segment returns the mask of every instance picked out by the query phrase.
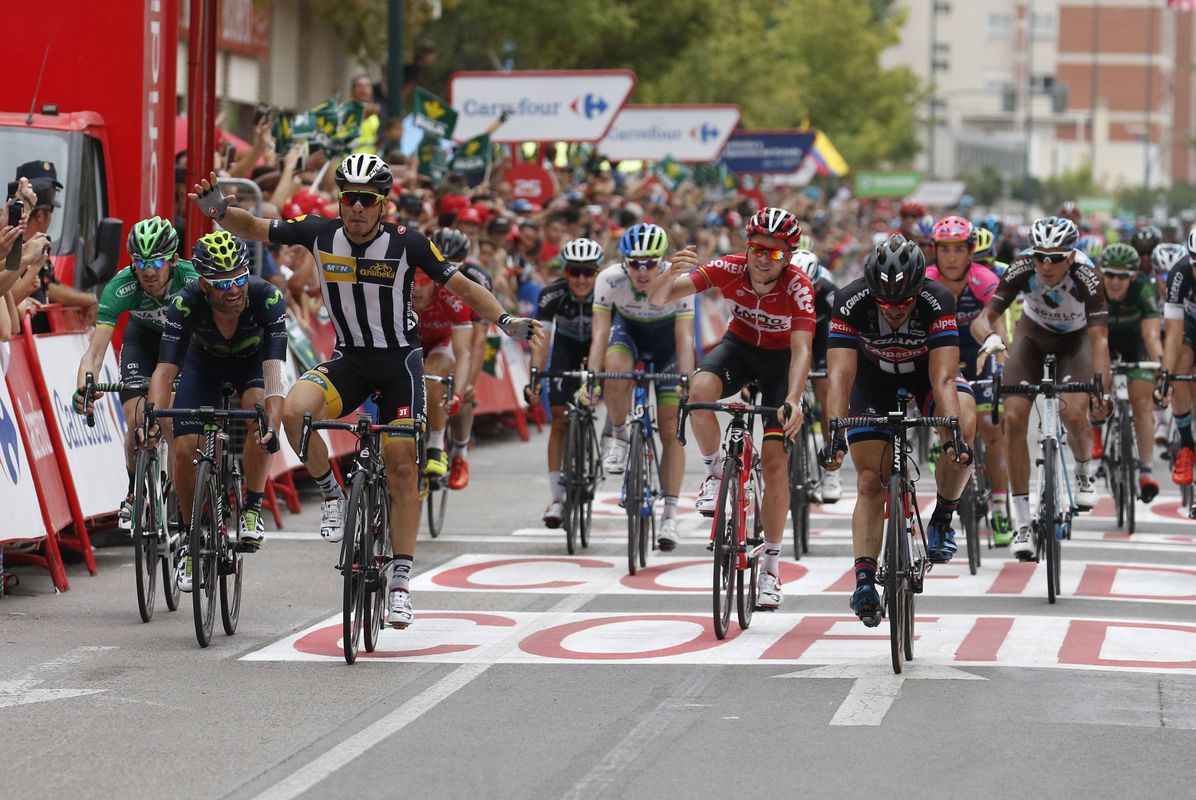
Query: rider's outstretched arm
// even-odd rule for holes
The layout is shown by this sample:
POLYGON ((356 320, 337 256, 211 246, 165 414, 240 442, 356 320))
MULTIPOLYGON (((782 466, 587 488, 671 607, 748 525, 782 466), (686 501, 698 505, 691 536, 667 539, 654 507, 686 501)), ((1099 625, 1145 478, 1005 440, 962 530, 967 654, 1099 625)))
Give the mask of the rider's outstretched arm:
POLYGON ((212 172, 208 178, 193 186, 188 197, 199 205, 204 214, 217 222, 232 235, 245 239, 264 242, 268 241, 271 221, 255 216, 251 213, 234 205, 237 199, 235 194, 220 195, 216 173, 212 172))

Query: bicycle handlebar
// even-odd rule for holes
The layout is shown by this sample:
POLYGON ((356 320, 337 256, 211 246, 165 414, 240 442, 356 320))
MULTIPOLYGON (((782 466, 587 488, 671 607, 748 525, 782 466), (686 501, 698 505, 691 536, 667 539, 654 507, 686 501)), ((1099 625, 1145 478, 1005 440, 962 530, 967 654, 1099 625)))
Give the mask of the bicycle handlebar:
POLYGON ((1111 364, 1111 372, 1114 374, 1126 374, 1131 371, 1136 370, 1156 370, 1161 369, 1162 365, 1160 362, 1148 361, 1137 361, 1133 362, 1113 361, 1111 364))
POLYGON ((298 454, 300 461, 306 463, 308 454, 308 447, 312 431, 325 430, 341 430, 350 432, 360 439, 378 433, 407 433, 411 430, 409 425, 375 424, 369 414, 363 412, 359 413, 356 422, 348 422, 340 420, 325 420, 313 422, 311 412, 304 413, 301 435, 300 449, 298 454))
POLYGON ((889 416, 871 415, 863 415, 830 419, 830 426, 832 434, 840 429, 859 427, 911 428, 918 427, 944 427, 958 433, 958 417, 933 416, 927 417, 906 417, 894 418, 889 416))
POLYGON ((737 419, 741 419, 746 416, 775 414, 779 416, 781 411, 787 409, 792 413, 791 408, 787 402, 780 407, 763 406, 744 403, 698 402, 692 403, 683 398, 680 404, 680 413, 678 418, 677 439, 682 446, 686 446, 685 425, 689 413, 693 410, 705 410, 728 413, 737 419))

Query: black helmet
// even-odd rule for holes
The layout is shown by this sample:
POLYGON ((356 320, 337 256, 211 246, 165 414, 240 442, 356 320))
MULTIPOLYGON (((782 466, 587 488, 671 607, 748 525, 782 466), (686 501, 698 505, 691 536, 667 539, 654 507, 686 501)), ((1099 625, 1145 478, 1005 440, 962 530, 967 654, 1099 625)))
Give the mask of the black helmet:
POLYGON ((468 255, 470 247, 470 239, 463 233, 453 228, 440 228, 433 232, 429 238, 445 259, 450 262, 457 263, 464 261, 468 255))
POLYGON ((873 250, 868 257, 864 266, 865 281, 873 296, 885 302, 900 302, 916 295, 921 289, 926 273, 926 263, 920 248, 900 234, 893 234, 873 250))
POLYGON ((1163 239, 1161 231, 1156 226, 1148 226, 1146 227, 1137 229, 1131 237, 1130 243, 1137 251, 1140 255, 1150 255, 1153 251, 1155 247, 1162 243, 1163 239))

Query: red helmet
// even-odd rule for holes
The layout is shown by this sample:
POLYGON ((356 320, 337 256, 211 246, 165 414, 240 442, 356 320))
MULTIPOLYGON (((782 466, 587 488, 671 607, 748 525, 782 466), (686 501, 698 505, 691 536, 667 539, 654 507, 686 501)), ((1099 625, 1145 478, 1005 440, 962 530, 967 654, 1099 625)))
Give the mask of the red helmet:
POLYGON ((1081 212, 1076 203, 1072 201, 1066 201, 1061 204, 1055 216, 1069 219, 1078 224, 1081 220, 1082 216, 1081 212))
POLYGON ((902 202, 899 211, 899 215, 903 217, 921 217, 926 214, 926 210, 922 204, 912 201, 907 200, 902 202))
POLYGON ((934 226, 931 238, 936 242, 950 242, 959 241, 971 243, 975 235, 973 226, 967 219, 959 216, 948 216, 936 222, 934 226))
POLYGON ((773 207, 766 207, 756 212, 749 220, 746 226, 746 233, 749 237, 754 234, 773 237, 784 240, 791 249, 796 247, 801 236, 801 226, 796 216, 784 209, 773 207))

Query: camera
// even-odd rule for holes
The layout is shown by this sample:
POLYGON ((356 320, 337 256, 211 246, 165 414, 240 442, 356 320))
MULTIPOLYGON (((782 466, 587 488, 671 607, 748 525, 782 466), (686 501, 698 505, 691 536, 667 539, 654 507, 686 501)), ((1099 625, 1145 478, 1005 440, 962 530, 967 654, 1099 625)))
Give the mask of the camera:
POLYGON ((23 213, 24 205, 20 198, 14 196, 8 200, 8 212, 7 225, 11 226, 15 226, 19 224, 23 213))
POLYGON ((254 112, 253 119, 253 124, 256 128, 262 121, 271 117, 273 113, 272 108, 267 104, 262 103, 257 106, 254 112))

